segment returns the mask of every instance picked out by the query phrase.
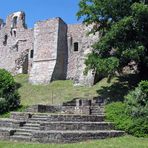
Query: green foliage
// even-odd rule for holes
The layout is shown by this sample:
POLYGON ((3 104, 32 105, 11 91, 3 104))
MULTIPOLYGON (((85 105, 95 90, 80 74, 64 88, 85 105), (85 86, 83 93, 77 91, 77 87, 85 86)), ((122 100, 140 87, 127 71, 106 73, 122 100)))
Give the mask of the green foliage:
POLYGON ((88 59, 86 59, 85 63, 87 66, 84 73, 87 74, 87 73, 89 69, 93 69, 99 73, 100 73, 104 76, 112 75, 112 72, 117 70, 117 69, 119 65, 119 61, 116 57, 102 58, 98 58, 98 55, 97 54, 93 52, 94 53, 92 53, 88 55, 88 59), (104 66, 105 65, 107 66, 104 66))
POLYGON ((125 111, 126 105, 124 103, 120 102, 116 102, 106 105, 105 109, 106 113, 106 116, 107 120, 112 121, 115 123, 117 129, 123 130, 127 132, 129 132, 129 128, 132 124, 132 122, 133 122, 131 117, 126 114, 125 111))
POLYGON ((139 118, 133 118, 130 114, 126 112, 126 107, 127 107, 125 103, 119 102, 115 102, 117 103, 113 103, 106 105, 105 111, 106 109, 106 116, 107 120, 112 121, 116 124, 115 125, 116 129, 124 130, 125 131, 129 134, 131 134, 138 137, 148 137, 148 122, 145 120, 142 119, 147 117, 139 118))
POLYGON ((114 22, 116 22, 125 16, 127 16, 130 14, 131 10, 132 9, 129 9, 132 3, 136 1, 136 0, 129 1, 125 0, 102 0, 80 0, 79 7, 80 9, 77 15, 79 19, 82 17, 83 17, 84 21, 84 23, 89 24, 95 23, 99 25, 97 27, 96 25, 93 29, 94 33, 95 32, 99 30, 108 30, 114 22))
POLYGON ((147 66, 148 52, 148 45, 147 41, 148 31, 148 2, 140 0, 107 0, 101 1, 103 0, 81 0, 79 4, 80 9, 77 15, 79 19, 83 17, 83 22, 88 25, 90 24, 94 24, 91 33, 94 33, 100 31, 101 37, 95 45, 93 45, 94 49, 93 54, 89 55, 86 61, 86 72, 91 69, 92 69, 99 73, 106 73, 107 75, 114 74, 116 71, 121 72, 121 69, 129 63, 129 62, 134 60, 138 65, 140 71, 142 65, 147 66), (108 66, 109 63, 112 66, 108 66))
POLYGON ((148 139, 148 121, 144 120, 144 116, 143 118, 133 118, 133 121, 131 126, 129 127, 128 132, 128 133, 138 137, 147 137, 148 139))
POLYGON ((143 136, 147 134, 148 136, 148 81, 141 81, 138 86, 135 90, 129 92, 129 93, 126 97, 125 103, 126 103, 127 108, 126 112, 130 115, 131 115, 135 122, 134 123, 132 127, 131 126, 131 131, 135 133, 137 134, 135 135, 143 135, 143 136), (140 126, 135 126, 138 125, 140 126), (134 128, 135 127, 137 128, 134 128))
POLYGON ((16 85, 12 75, 10 73, 3 69, 0 69, 0 113, 2 113, 10 110, 15 108, 19 106, 20 101, 19 100, 19 96, 17 91, 16 90, 16 85))
POLYGON ((7 110, 7 103, 5 99, 6 98, 0 98, 0 113, 2 113, 7 110))
POLYGON ((145 121, 146 119, 148 123, 148 81, 141 81, 138 86, 139 87, 135 88, 136 89, 130 92, 129 93, 126 97, 126 101, 128 113, 129 112, 133 117, 138 118, 144 118, 145 121))
POLYGON ((106 111, 107 119, 108 119, 115 122, 118 129, 120 129, 124 130, 130 134, 131 134, 138 137, 148 137, 148 81, 141 81, 138 86, 135 90, 129 92, 127 96, 124 98, 126 98, 125 103, 118 102, 116 103, 112 103, 106 106, 106 111))

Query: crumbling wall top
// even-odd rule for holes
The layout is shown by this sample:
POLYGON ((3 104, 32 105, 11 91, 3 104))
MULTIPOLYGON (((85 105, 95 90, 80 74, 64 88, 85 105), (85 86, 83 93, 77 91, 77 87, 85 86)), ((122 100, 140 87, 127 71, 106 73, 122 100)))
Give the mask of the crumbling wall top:
POLYGON ((9 15, 6 20, 6 24, 7 28, 12 28, 10 29, 19 28, 28 28, 26 27, 25 18, 25 13, 22 11, 17 11, 19 12, 15 12, 9 15))

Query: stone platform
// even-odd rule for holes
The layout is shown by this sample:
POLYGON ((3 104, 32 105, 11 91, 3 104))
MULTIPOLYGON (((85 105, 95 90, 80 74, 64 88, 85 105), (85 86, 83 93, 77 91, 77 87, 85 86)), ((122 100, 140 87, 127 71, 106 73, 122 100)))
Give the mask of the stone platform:
POLYGON ((114 124, 110 122, 105 122, 104 119, 105 119, 103 105, 102 103, 98 103, 95 101, 81 100, 81 101, 76 99, 75 101, 65 103, 61 106, 54 106, 36 105, 29 108, 24 112, 11 112, 10 119, 0 119, 0 139, 4 140, 19 141, 33 142, 46 143, 67 143, 76 142, 94 139, 101 139, 115 137, 124 135, 123 131, 114 130, 114 124))

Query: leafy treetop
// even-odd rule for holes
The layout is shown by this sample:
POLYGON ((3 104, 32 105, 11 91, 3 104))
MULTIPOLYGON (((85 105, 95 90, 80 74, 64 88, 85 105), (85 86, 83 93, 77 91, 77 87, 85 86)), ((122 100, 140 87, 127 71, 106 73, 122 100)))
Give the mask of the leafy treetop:
POLYGON ((101 37, 93 46, 94 50, 88 57, 85 62, 86 66, 86 72, 91 69, 95 70, 96 72, 101 73, 107 76, 113 75, 116 71, 121 72, 121 69, 129 63, 129 62, 134 61, 137 63, 140 73, 143 70, 147 69, 148 63, 148 40, 147 42, 148 34, 148 1, 146 0, 88 0, 81 0, 79 4, 79 12, 77 13, 78 19, 83 18, 83 22, 87 25, 94 24, 93 28, 90 33, 100 32, 101 37))

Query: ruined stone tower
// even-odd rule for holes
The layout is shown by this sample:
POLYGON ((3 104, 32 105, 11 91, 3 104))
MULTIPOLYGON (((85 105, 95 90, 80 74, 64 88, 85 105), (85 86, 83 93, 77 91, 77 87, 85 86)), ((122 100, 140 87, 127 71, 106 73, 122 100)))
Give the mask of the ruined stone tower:
POLYGON ((6 24, 1 20, 0 21, 0 67, 5 69, 13 73, 13 74, 24 73, 28 73, 29 67, 29 61, 28 57, 29 55, 29 51, 33 49, 33 32, 31 29, 27 29, 25 22, 25 16, 24 12, 17 12, 12 14, 7 17, 6 24))
POLYGON ((0 68, 4 68, 13 73, 14 74, 25 73, 29 73, 29 81, 33 84, 47 84, 54 80, 61 80, 70 79, 74 80, 74 84, 85 85, 93 85, 94 81, 94 75, 90 71, 86 77, 83 73, 85 67, 84 61, 88 53, 92 51, 91 45, 98 39, 98 35, 86 35, 90 28, 85 26, 81 24, 72 25, 68 25, 60 18, 55 18, 37 22, 34 26, 34 29, 27 29, 25 21, 25 12, 15 12, 7 17, 6 23, 0 18, 0 68))
POLYGON ((30 82, 35 83, 48 83, 52 81, 52 80, 56 80, 65 79, 66 77, 66 73, 67 45, 67 25, 59 18, 54 18, 56 19, 51 19, 49 20, 36 23, 34 29, 34 51, 33 66, 30 73, 30 82))

